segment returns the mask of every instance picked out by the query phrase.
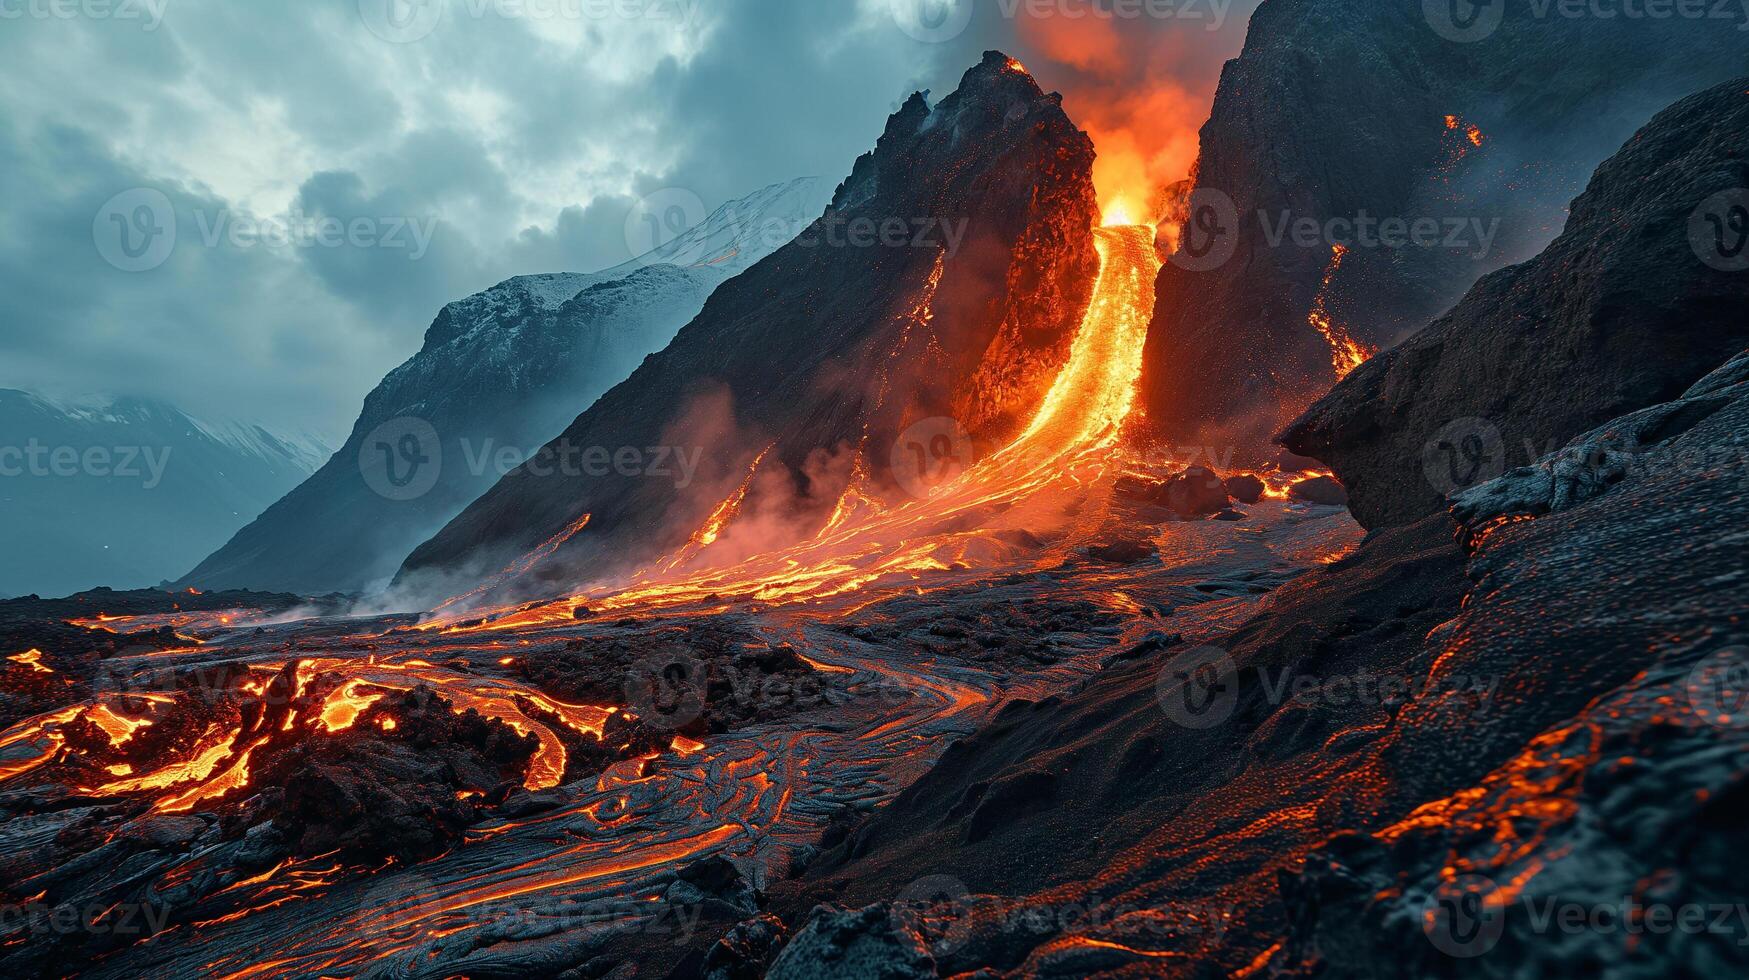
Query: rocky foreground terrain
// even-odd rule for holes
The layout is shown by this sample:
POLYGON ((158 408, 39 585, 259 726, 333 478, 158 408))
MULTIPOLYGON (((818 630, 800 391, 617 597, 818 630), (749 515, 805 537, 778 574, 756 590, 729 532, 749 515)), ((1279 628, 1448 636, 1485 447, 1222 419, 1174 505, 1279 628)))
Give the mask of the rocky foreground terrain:
MULTIPOLYGON (((857 499, 850 482, 821 533, 796 546, 715 566, 707 559, 733 507, 682 512, 683 547, 658 572, 554 600, 501 594, 565 546, 622 482, 499 486, 426 552, 504 546, 515 560, 430 614, 381 616, 261 594, 101 593, 0 605, 0 707, 0 971, 21 976, 713 977, 1730 976, 1749 970, 1749 918, 1740 900, 1748 695, 1749 323, 1727 315, 1749 273, 1732 267, 1749 79, 1690 96, 1656 117, 1602 170, 1547 255, 1483 281, 1427 335, 1344 380, 1287 438, 1336 470, 1224 472, 1162 460, 1119 438, 1136 380, 1104 366, 1140 363, 1157 257, 1147 228, 1073 232, 1091 215, 1085 140, 1014 63, 993 53, 939 106, 909 102, 837 197, 839 209, 921 204, 893 175, 981 135, 1004 163, 924 195, 946 209, 1015 200, 991 235, 1004 249, 1063 248, 997 281, 903 254, 884 272, 998 316, 942 317, 949 376, 998 396, 1067 357, 1029 426, 989 416, 981 433, 1022 432, 963 481, 887 510, 857 499), (1443 405, 1416 390, 1484 404, 1503 432, 1548 440, 1542 452, 1450 486, 1420 455, 1443 405), (1070 287, 1085 243, 1103 262, 1094 285, 1070 287)), ((892 415, 770 365, 739 377, 763 410, 808 407, 776 443, 798 448, 940 405, 936 374, 906 367, 892 415)), ((634 375, 674 382, 705 375, 703 332, 742 330, 768 303, 759 269, 719 291, 674 347, 634 375)), ((619 547, 670 499, 642 489, 577 549, 619 547)), ((881 358, 912 336, 887 306, 848 322, 881 358)), ((577 423, 584 436, 613 431, 647 397, 623 385, 577 423)), ((766 272, 853 264, 779 250, 766 272)), ((756 465, 715 499, 742 504, 756 465)))

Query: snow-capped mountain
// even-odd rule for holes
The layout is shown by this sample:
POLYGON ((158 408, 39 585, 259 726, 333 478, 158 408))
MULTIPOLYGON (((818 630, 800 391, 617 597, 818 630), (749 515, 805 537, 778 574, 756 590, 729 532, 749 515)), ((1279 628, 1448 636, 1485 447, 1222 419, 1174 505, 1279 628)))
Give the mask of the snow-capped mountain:
POLYGON ((0 389, 0 554, 0 597, 33 593, 59 596, 99 585, 123 588, 150 586, 171 577, 224 540, 321 465, 331 451, 314 437, 285 435, 243 422, 217 423, 194 419, 165 403, 130 398, 69 405, 19 390, 0 389))
POLYGON ((242 587, 311 593, 364 590, 387 580, 411 550, 553 437, 697 315, 715 288, 787 242, 825 211, 834 190, 828 181, 805 178, 775 185, 720 208, 706 220, 644 256, 600 273, 520 276, 444 307, 427 331, 423 348, 371 391, 347 444, 330 462, 203 561, 180 584, 208 588, 242 587))

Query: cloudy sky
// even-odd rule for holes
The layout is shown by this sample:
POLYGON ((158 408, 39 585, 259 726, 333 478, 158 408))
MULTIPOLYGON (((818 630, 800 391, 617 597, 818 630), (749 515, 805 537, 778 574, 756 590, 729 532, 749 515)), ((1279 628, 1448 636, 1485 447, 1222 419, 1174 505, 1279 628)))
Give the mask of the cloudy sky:
POLYGON ((632 258, 626 223, 642 197, 677 187, 712 208, 775 181, 812 174, 840 180, 909 91, 927 88, 943 96, 987 47, 1020 57, 1100 144, 1100 188, 1171 182, 1188 171, 1222 61, 1238 53, 1254 0, 302 0, 275 4, 224 0, 0 0, 0 255, 0 385, 65 397, 115 392, 167 399, 194 414, 311 431, 338 444, 370 387, 413 352, 440 306, 517 274, 600 269, 632 258))

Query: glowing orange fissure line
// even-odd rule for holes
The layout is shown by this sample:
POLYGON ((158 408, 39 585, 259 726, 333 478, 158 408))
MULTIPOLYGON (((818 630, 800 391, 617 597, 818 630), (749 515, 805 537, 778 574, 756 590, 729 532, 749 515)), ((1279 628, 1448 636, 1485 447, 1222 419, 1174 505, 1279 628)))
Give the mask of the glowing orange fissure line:
MULTIPOLYGON (((672 579, 636 579, 630 587, 573 596, 567 601, 518 612, 511 608, 489 623, 450 631, 505 630, 564 621, 581 605, 597 611, 682 605, 711 597, 781 603, 821 600, 865 588, 884 580, 911 581, 919 574, 948 567, 941 557, 970 533, 943 528, 978 512, 1010 508, 1066 483, 1080 497, 1090 482, 1116 475, 1115 448, 1135 403, 1143 349, 1154 303, 1154 281, 1160 266, 1152 227, 1098 228, 1094 234, 1102 265, 1082 325, 1071 344, 1069 356, 1026 429, 1014 441, 924 498, 890 509, 858 507, 855 519, 845 517, 852 507, 846 498, 822 530, 808 541, 751 557, 728 567, 691 572, 672 579)), ((715 512, 696 538, 722 534, 715 512)), ((853 479, 845 498, 862 492, 853 479)), ((658 571, 674 568, 673 560, 656 566, 658 571)))
POLYGON ((1329 297, 1333 280, 1341 268, 1349 249, 1345 245, 1337 244, 1333 247, 1332 256, 1308 317, 1308 322, 1319 331, 1331 347, 1333 367, 1338 380, 1344 379, 1355 369, 1375 355, 1378 350, 1356 340, 1336 322, 1328 307, 1329 297))

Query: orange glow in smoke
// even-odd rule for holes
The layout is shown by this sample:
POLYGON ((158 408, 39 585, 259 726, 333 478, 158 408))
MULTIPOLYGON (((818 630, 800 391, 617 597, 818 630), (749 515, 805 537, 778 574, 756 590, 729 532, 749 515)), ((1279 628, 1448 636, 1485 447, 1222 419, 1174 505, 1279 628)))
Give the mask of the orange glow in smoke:
POLYGON ((1022 42, 1038 56, 1029 58, 1048 81, 1046 86, 1063 92, 1065 109, 1092 138, 1098 152, 1093 174, 1109 224, 1158 222, 1165 215, 1165 189, 1191 176, 1199 154, 1199 130, 1208 117, 1223 62, 1239 53, 1243 30, 1211 32, 1209 22, 1144 23, 1086 12, 1087 16, 1064 16, 1061 10, 1031 10, 1024 4, 1015 22, 1022 42), (1114 207, 1122 207, 1129 220, 1117 223, 1108 218, 1114 207))

